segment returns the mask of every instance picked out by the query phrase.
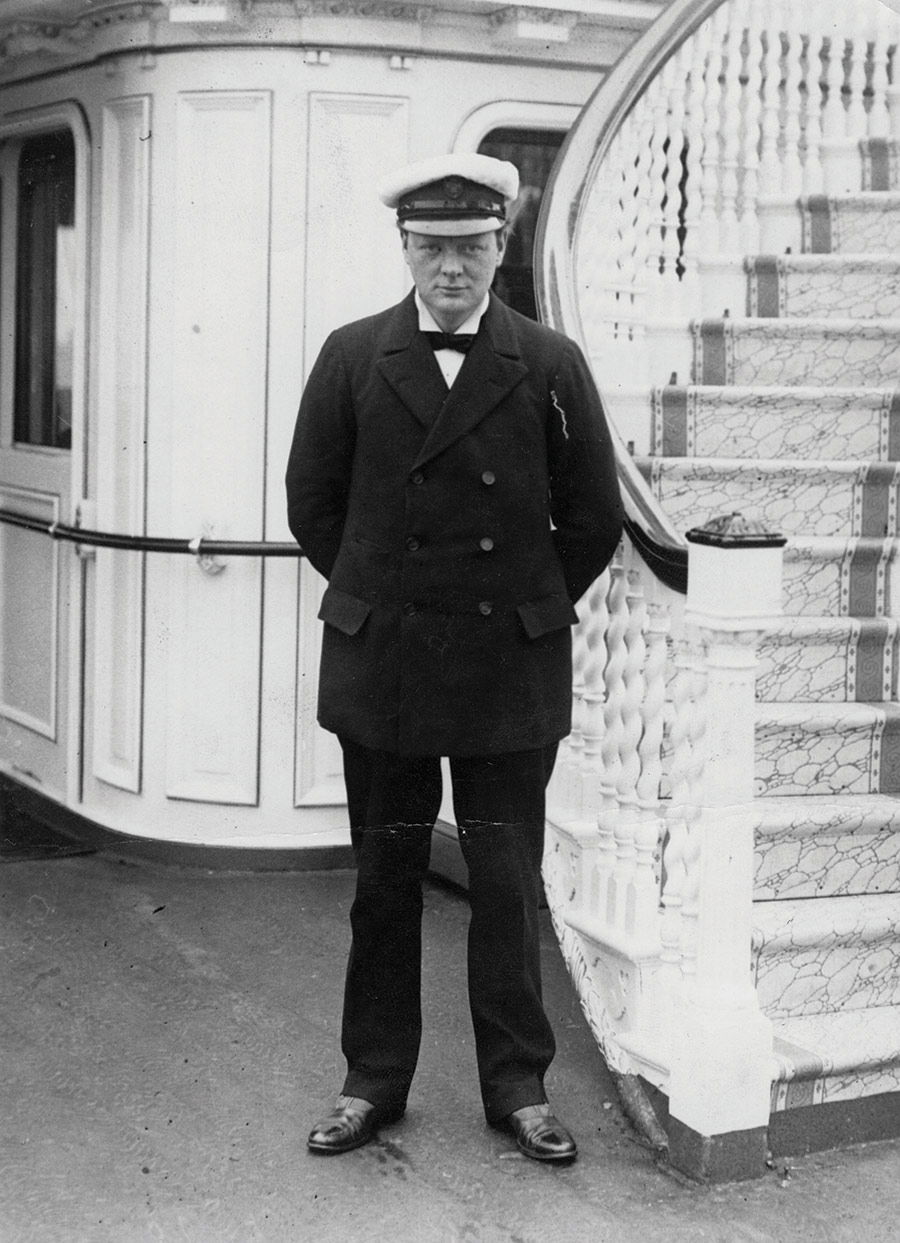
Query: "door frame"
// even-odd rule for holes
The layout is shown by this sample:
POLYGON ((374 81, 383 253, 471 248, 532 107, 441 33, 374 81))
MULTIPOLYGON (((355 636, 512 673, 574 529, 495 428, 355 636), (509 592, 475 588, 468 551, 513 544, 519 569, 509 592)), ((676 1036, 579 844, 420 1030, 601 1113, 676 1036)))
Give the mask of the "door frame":
MULTIPOLYGON (((65 523, 78 523, 85 500, 87 478, 90 273, 91 245, 91 139, 87 116, 75 100, 62 100, 49 104, 13 110, 0 116, 0 143, 63 128, 70 130, 75 146, 75 327, 73 349, 72 398, 72 439, 69 455, 69 513, 60 508, 58 520, 65 523)), ((67 644, 64 661, 57 656, 57 676, 64 665, 67 675, 66 718, 57 725, 65 730, 64 746, 65 798, 70 807, 80 802, 83 701, 83 614, 85 597, 83 564, 77 555, 60 558, 58 574, 67 574, 66 591, 58 590, 59 601, 68 600, 68 618, 59 618, 57 642, 67 644)), ((12 421, 13 417, 12 368, 7 364, 0 394, 0 452, 15 452, 12 421)), ((14 307, 16 262, 14 229, 2 237, 3 250, 0 271, 14 275, 2 297, 6 308, 14 307)), ((10 332, 3 349, 8 364, 15 346, 14 330, 10 332)))

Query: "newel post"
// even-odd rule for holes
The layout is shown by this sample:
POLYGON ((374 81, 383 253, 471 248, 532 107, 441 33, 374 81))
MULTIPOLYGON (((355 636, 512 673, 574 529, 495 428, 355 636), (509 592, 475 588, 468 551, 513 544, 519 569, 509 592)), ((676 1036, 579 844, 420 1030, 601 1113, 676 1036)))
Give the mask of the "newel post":
POLYGON ((772 1069, 771 1024, 760 1011, 751 975, 751 952, 754 845, 753 793, 756 665, 759 641, 781 612, 782 549, 786 541, 733 513, 688 533, 689 567, 686 623, 700 648, 704 682, 704 754, 693 758, 700 771, 685 858, 680 1000, 676 1003, 669 1098, 670 1160, 693 1177, 714 1181, 758 1175, 764 1171, 772 1069))

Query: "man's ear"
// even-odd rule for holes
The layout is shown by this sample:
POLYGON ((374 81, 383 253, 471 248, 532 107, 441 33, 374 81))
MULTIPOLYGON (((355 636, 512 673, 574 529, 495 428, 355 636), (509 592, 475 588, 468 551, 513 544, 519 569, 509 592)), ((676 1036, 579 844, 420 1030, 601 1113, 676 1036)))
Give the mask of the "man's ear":
POLYGON ((498 266, 502 263, 506 250, 508 234, 506 230, 501 231, 503 232, 498 232, 497 237, 498 258, 497 262, 498 266))

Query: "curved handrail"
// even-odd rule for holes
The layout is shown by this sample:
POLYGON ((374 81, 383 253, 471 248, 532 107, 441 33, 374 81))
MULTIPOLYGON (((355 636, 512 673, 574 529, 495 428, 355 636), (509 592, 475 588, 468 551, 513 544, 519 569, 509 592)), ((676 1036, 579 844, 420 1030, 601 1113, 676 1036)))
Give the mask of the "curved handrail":
MULTIPOLYGON (((576 283, 573 267, 573 244, 591 175, 604 158, 614 137, 647 85, 699 26, 716 11, 725 0, 675 0, 628 50, 594 92, 565 141, 543 197, 535 239, 535 280, 538 309, 543 321, 573 337, 587 354, 586 337, 575 293, 576 283)), ((654 574, 675 591, 685 593, 687 580, 687 546, 651 493, 615 428, 613 428, 619 474, 626 510, 626 529, 654 574)))
POLYGON ((215 540, 202 537, 190 539, 154 536, 137 536, 116 532, 93 530, 40 519, 5 509, 0 509, 0 523, 48 535, 53 539, 91 547, 110 548, 131 551, 194 555, 201 558, 219 555, 230 556, 268 556, 303 557, 302 549, 293 542, 215 540))

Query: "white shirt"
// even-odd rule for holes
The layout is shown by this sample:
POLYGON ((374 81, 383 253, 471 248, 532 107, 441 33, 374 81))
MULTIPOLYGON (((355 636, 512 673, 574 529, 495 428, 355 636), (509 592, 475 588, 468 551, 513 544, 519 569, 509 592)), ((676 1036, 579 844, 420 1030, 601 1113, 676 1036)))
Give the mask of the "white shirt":
MULTIPOLYGON (((449 390, 455 380, 465 360, 465 355, 451 349, 440 349, 433 352, 449 390)), ((453 333, 474 334, 478 332, 481 319, 489 305, 489 295, 485 295, 484 299, 472 313, 453 333)), ((416 290, 415 300, 419 316, 419 329, 426 332, 442 330, 416 290)))

